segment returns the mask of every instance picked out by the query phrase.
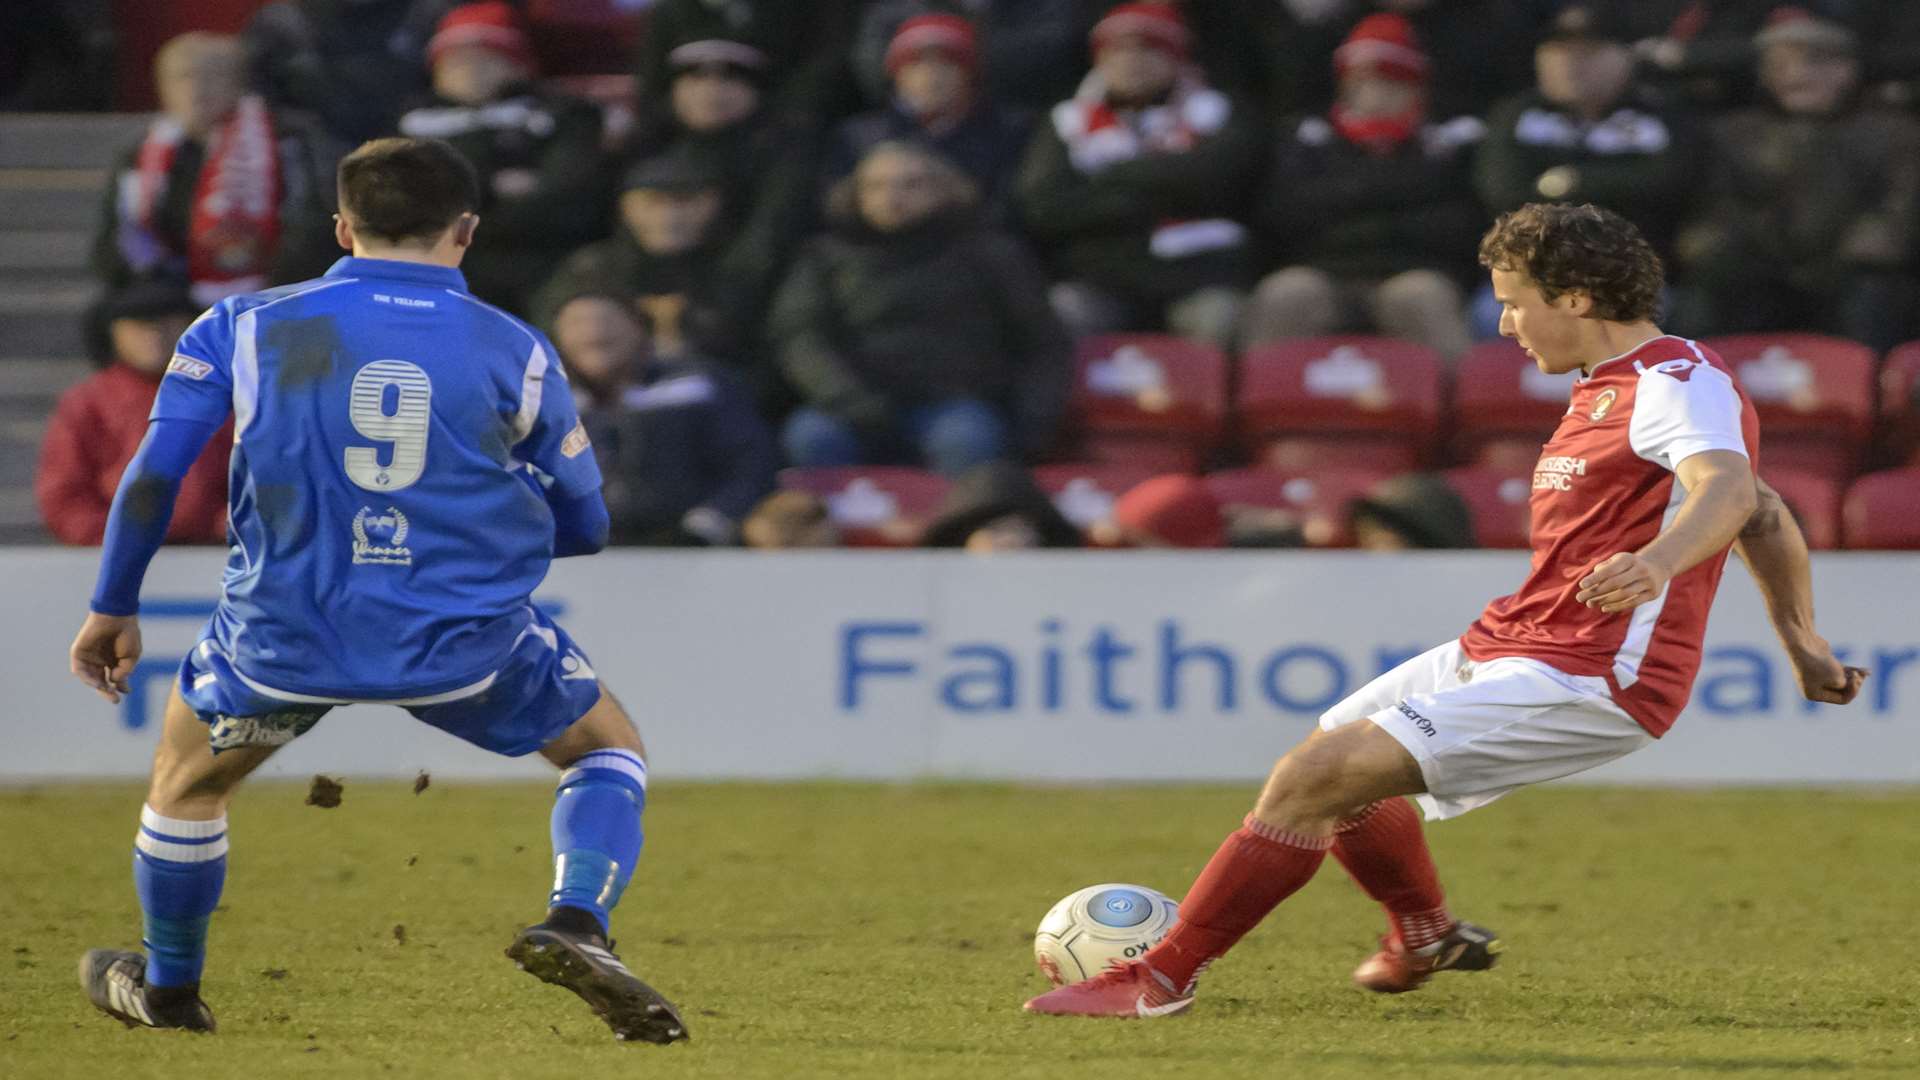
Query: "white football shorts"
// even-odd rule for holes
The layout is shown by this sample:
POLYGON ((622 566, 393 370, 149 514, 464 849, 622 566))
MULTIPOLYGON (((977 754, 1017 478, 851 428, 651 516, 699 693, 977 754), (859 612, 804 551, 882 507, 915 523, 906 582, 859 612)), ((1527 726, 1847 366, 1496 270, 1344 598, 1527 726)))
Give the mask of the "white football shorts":
POLYGON ((1653 741, 1650 735, 1612 700, 1604 678, 1570 675, 1537 660, 1509 656, 1475 663, 1467 658, 1456 639, 1428 651, 1383 674, 1323 714, 1319 726, 1327 731, 1367 718, 1400 742, 1419 764, 1428 792, 1415 797, 1430 821, 1451 818, 1487 804, 1520 787, 1582 772, 1616 759, 1653 741))

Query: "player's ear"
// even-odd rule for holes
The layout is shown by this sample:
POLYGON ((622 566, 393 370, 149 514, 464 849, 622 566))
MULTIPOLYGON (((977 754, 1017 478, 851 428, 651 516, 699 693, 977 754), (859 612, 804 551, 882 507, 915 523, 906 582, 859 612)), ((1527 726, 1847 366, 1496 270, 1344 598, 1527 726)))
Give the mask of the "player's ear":
POLYGON ((1581 318, 1588 317, 1592 312, 1594 305, 1592 294, 1585 290, 1575 289, 1562 293, 1557 301, 1569 315, 1581 318))
POLYGON ((334 235, 336 242, 341 248, 351 252, 353 248, 353 232, 350 224, 343 214, 334 214, 333 218, 334 224, 334 235))
POLYGON ((477 214, 465 213, 455 222, 453 239, 456 246, 464 249, 471 245, 480 220, 477 214))

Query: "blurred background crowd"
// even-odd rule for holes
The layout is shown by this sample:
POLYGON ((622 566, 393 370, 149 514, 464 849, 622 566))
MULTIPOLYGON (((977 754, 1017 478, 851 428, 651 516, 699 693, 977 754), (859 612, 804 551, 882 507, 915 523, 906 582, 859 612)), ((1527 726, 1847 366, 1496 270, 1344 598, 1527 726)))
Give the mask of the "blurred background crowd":
MULTIPOLYGON (((485 191, 480 232, 463 268, 473 292, 545 329, 558 346, 603 466, 617 542, 652 545, 1045 547, 1524 546, 1533 456, 1564 410, 1567 380, 1542 376, 1497 334, 1498 312, 1473 258, 1493 216, 1531 201, 1598 202, 1634 220, 1668 262, 1664 328, 1710 341, 1732 361, 1763 412, 1762 472, 1792 503, 1816 547, 1920 547, 1920 350, 1911 350, 1920 260, 1920 4, 1895 0, 1616 0, 1213 0, 1118 4, 1076 0, 139 0, 45 0, 0 14, 0 112, 147 112, 105 170, 85 261, 98 290, 81 318, 99 372, 66 392, 44 426, 34 494, 47 531, 64 543, 95 544, 175 338, 197 313, 223 296, 321 274, 332 261, 333 164, 360 140, 395 133, 446 138, 473 161, 485 191)), ((222 542, 226 444, 217 439, 182 493, 173 540, 222 542)))

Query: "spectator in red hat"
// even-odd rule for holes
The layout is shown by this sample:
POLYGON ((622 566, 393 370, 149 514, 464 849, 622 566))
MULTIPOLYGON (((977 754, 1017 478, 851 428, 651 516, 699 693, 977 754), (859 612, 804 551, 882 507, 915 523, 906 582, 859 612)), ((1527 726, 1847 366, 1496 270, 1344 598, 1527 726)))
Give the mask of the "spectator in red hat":
POLYGON ((1430 61, 1404 17, 1382 13, 1363 19, 1334 54, 1339 99, 1328 114, 1299 121, 1277 149, 1258 219, 1287 265, 1261 280, 1248 312, 1243 338, 1248 345, 1348 331, 1374 331, 1418 342, 1452 358, 1470 345, 1463 302, 1483 215, 1471 187, 1470 156, 1484 129, 1474 117, 1435 120, 1429 114, 1430 61))
POLYGON ((478 297, 523 315, 533 292, 572 250, 605 234, 611 199, 601 147, 601 112, 590 103, 540 90, 533 81, 538 69, 530 38, 512 6, 499 0, 457 6, 441 20, 426 49, 434 95, 401 115, 398 128, 403 135, 440 138, 453 144, 475 166, 482 188, 481 225, 461 269, 478 297))
POLYGON ((1188 63, 1188 31, 1174 7, 1161 3, 1130 3, 1116 7, 1096 24, 1090 36, 1095 65, 1073 98, 1057 105, 1034 139, 1016 182, 1016 200, 1028 232, 1044 247, 1061 282, 1051 291, 1055 309, 1075 334, 1162 329, 1222 345, 1233 338, 1249 272, 1248 233, 1242 221, 1258 156, 1257 125, 1226 95, 1208 86, 1201 72, 1188 63))
MULTIPOLYGON (((178 282, 140 281, 115 292, 103 309, 111 341, 111 364, 63 394, 47 427, 34 488, 46 527, 64 544, 97 546, 102 542, 109 509, 124 471, 145 436, 148 416, 178 339, 202 308, 178 282)), ((207 446, 182 482, 167 538, 174 543, 217 544, 226 540, 226 475, 232 435, 231 420, 207 446)))
POLYGON ((1222 505, 1200 477, 1182 474, 1169 474, 1151 478, 1126 491, 1115 503, 1111 521, 1096 526, 1094 535, 1103 545, 1151 548, 1218 548, 1226 545, 1227 522, 1222 505))
POLYGON ((848 174, 866 151, 884 141, 917 140, 945 156, 973 179, 981 192, 981 203, 994 218, 1004 217, 1013 175, 1032 129, 1029 116, 1002 108, 984 96, 980 80, 980 55, 974 25, 958 15, 934 14, 912 17, 901 24, 889 44, 884 63, 893 89, 889 106, 850 118, 836 131, 824 175, 826 187, 848 174))
MULTIPOLYGON (((1523 90, 1529 84, 1531 48, 1539 33, 1542 9, 1560 6, 1561 0, 1546 4, 1521 0, 1378 0, 1360 6, 1353 18, 1355 22, 1367 15, 1367 8, 1405 18, 1434 64, 1428 92, 1433 117, 1484 116, 1495 102, 1523 90)), ((1648 0, 1631 0, 1638 7, 1648 0)))
POLYGON ((1864 107, 1858 94, 1861 71, 1857 38, 1846 26, 1789 6, 1777 9, 1755 39, 1764 104, 1726 115, 1715 125, 1709 178, 1700 218, 1681 231, 1677 256, 1689 273, 1681 279, 1679 321, 1695 334, 1812 329, 1847 336, 1883 351, 1911 336, 1913 303, 1920 290, 1915 279, 1916 212, 1920 212, 1920 123, 1902 113, 1864 107))
POLYGON ((1086 21, 1083 0, 868 0, 856 30, 851 61, 864 100, 877 104, 890 99, 893 81, 885 60, 897 30, 906 20, 933 13, 965 17, 977 31, 980 48, 979 70, 984 96, 1005 106, 1031 112, 1042 111, 1071 93, 1086 62, 1086 21))

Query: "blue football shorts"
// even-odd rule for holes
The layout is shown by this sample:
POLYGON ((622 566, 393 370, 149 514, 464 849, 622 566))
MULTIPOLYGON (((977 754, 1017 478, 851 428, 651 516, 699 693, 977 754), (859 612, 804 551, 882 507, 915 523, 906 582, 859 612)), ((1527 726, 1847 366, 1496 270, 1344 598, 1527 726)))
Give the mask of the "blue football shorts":
POLYGON ((391 704, 407 709, 415 718, 484 749, 507 756, 525 756, 552 741, 592 708, 601 694, 598 679, 585 655, 556 623, 535 608, 531 622, 516 641, 505 663, 477 689, 432 697, 352 700, 313 697, 270 690, 237 673, 229 656, 209 639, 203 639, 189 654, 179 671, 178 690, 186 703, 208 727, 213 753, 244 746, 281 746, 309 730, 333 707, 354 704, 391 704))

